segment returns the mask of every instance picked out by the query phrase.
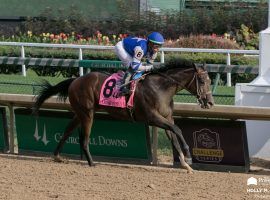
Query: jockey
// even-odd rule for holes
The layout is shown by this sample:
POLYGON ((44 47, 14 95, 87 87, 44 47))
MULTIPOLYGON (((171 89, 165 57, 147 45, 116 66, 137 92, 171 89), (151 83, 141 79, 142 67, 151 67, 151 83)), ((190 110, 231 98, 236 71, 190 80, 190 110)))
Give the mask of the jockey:
POLYGON ((122 84, 125 84, 120 89, 123 95, 124 94, 129 93, 129 89, 127 87, 129 81, 132 75, 137 71, 149 71, 153 69, 153 63, 157 56, 159 49, 162 45, 164 43, 164 39, 162 35, 160 33, 156 32, 152 32, 152 33, 148 35, 147 39, 140 38, 136 37, 128 37, 123 39, 123 40, 118 42, 115 47, 115 51, 120 60, 122 61, 123 65, 127 67, 127 69, 123 79, 122 84), (142 64, 142 58, 146 58, 146 64, 142 64))

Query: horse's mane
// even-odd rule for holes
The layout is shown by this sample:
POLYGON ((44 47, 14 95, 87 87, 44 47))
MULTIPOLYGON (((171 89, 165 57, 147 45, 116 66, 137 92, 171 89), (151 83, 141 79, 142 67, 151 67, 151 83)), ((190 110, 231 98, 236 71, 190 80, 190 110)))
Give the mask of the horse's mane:
POLYGON ((162 72, 166 71, 170 69, 180 68, 182 69, 193 68, 195 67, 195 63, 193 61, 185 59, 170 59, 169 61, 165 63, 165 65, 161 67, 154 70, 156 72, 162 72))
MULTIPOLYGON (((167 81, 162 83, 165 84, 162 86, 175 85, 176 83, 177 82, 173 79, 169 77, 171 76, 166 75, 169 70, 173 70, 186 71, 186 70, 191 71, 188 69, 195 69, 196 67, 195 63, 190 60, 185 59, 181 59, 177 58, 179 59, 171 59, 167 62, 163 64, 158 68, 154 68, 150 73, 150 75, 154 75, 157 74, 167 80, 167 81)), ((172 73, 175 73, 175 71, 172 71, 172 73)))

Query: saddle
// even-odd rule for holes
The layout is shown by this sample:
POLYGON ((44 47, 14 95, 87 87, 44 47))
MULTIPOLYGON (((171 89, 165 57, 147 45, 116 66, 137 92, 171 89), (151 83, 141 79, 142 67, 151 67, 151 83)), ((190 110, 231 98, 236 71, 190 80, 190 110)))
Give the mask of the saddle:
POLYGON ((117 71, 119 72, 113 74, 106 79, 103 84, 100 92, 99 105, 116 107, 123 108, 133 108, 134 102, 134 96, 136 88, 137 82, 142 79, 143 75, 143 72, 138 72, 134 74, 129 82, 130 86, 130 93, 126 96, 121 95, 121 91, 120 90, 122 82, 123 77, 125 73, 122 71, 117 71))

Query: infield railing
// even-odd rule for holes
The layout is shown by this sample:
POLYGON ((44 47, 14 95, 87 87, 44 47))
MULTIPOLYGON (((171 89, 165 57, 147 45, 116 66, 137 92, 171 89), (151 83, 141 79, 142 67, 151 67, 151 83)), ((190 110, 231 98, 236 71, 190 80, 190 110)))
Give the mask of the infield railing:
MULTIPOLYGON (((113 50, 113 46, 88 45, 61 44, 41 43, 32 43, 10 42, 0 42, 1 47, 2 46, 13 46, 20 47, 21 49, 21 58, 25 58, 25 47, 34 47, 55 48, 67 48, 78 49, 78 58, 79 60, 83 60, 83 50, 85 49, 102 50, 113 50)), ((259 50, 245 50, 223 49, 210 49, 190 48, 161 48, 160 51, 160 59, 161 63, 165 63, 165 53, 163 52, 182 52, 203 53, 213 53, 226 54, 226 65, 229 66, 231 65, 231 54, 240 54, 255 55, 259 55, 259 50)), ((226 72, 227 74, 227 86, 231 86, 231 72, 226 72)), ((26 69, 25 64, 22 64, 22 75, 26 77, 26 69)), ((79 73, 81 77, 83 74, 83 67, 79 67, 79 73)))

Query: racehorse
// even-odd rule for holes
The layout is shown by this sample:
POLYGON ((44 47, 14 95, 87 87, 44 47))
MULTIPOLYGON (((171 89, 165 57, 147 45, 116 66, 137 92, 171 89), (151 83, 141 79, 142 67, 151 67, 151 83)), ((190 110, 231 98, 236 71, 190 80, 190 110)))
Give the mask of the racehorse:
POLYGON ((39 109, 44 101, 53 95, 58 95, 62 101, 68 97, 74 116, 68 125, 54 152, 55 159, 61 161, 59 154, 65 142, 75 128, 80 125, 82 132, 82 137, 81 146, 90 167, 94 165, 92 157, 89 151, 89 140, 91 129, 93 123, 94 113, 99 110, 107 111, 113 117, 121 120, 140 121, 144 122, 149 125, 165 129, 166 133, 172 144, 174 150, 177 150, 182 167, 186 168, 188 172, 192 173, 192 169, 185 160, 185 155, 186 158, 191 160, 191 155, 187 144, 179 127, 174 124, 173 116, 173 96, 180 90, 185 89, 197 97, 199 103, 202 108, 211 108, 214 104, 211 92, 211 81, 206 70, 202 66, 198 66, 187 60, 176 60, 166 64, 165 67, 155 70, 138 82, 134 96, 134 104, 132 116, 127 108, 118 108, 99 105, 99 101, 102 84, 108 76, 108 74, 99 72, 91 72, 83 76, 76 78, 71 78, 63 81, 53 86, 45 80, 33 106, 33 113, 37 114, 39 109), (184 148, 184 155, 181 148, 184 148))

